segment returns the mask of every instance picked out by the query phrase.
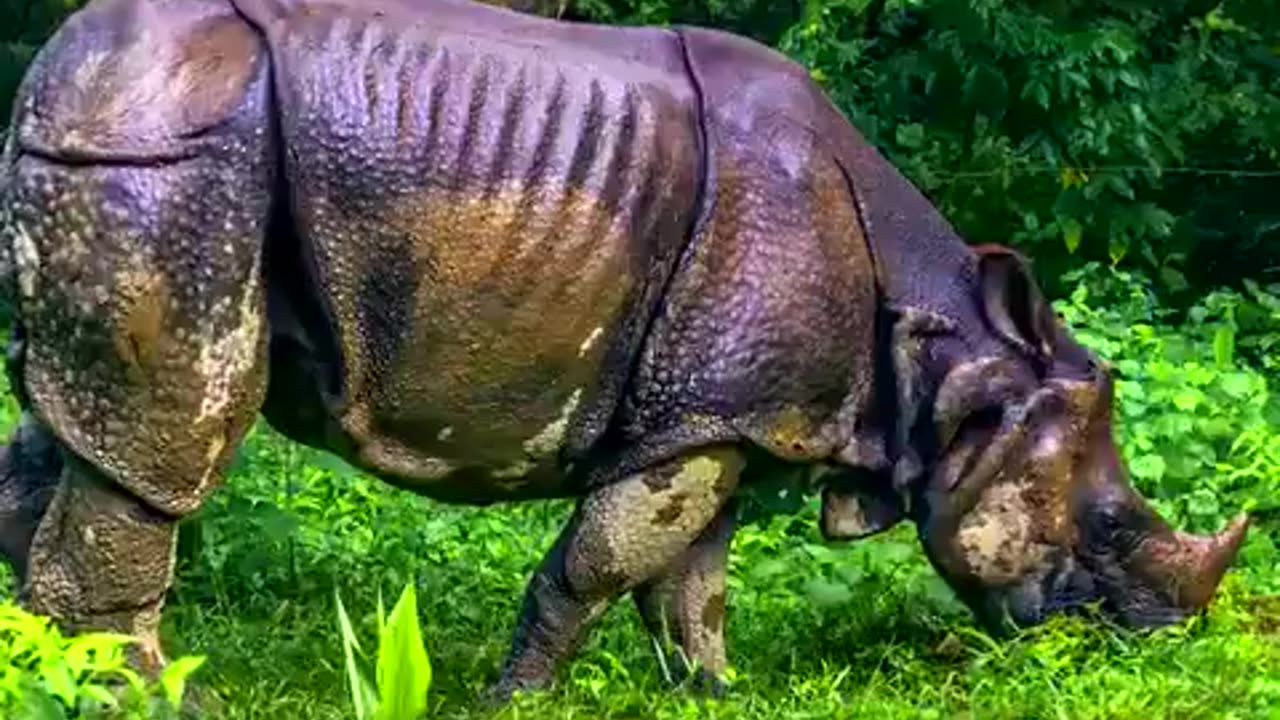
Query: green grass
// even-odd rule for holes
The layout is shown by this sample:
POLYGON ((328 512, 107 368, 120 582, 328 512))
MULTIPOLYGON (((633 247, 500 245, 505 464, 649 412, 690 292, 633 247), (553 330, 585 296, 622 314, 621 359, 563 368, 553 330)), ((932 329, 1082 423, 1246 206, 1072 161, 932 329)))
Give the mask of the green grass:
MULTIPOLYGON (((729 698, 717 702, 665 687, 629 599, 619 602, 599 625, 556 691, 521 698, 497 717, 812 718, 841 717, 1161 717, 1280 717, 1280 600, 1268 599, 1239 572, 1229 576, 1220 599, 1207 617, 1151 634, 1134 634, 1071 622, 1054 622, 1011 641, 996 642, 983 635, 928 566, 908 526, 859 544, 836 546, 819 541, 812 507, 741 531, 733 547, 728 635, 736 682, 729 698)), ((227 484, 183 532, 181 573, 165 622, 170 652, 208 655, 195 680, 225 697, 224 718, 350 718, 332 590, 336 586, 365 637, 372 633, 377 592, 392 598, 410 576, 416 577, 425 639, 434 668, 433 716, 458 718, 489 716, 475 700, 502 661, 524 583, 569 510, 563 502, 474 509, 436 504, 352 473, 318 454, 289 445, 261 427, 251 439, 227 484)))

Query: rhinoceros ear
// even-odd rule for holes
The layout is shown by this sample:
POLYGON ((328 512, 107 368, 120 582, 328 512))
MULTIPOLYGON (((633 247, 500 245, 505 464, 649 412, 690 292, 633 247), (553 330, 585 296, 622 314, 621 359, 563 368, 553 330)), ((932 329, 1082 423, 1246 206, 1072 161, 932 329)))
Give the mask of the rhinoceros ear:
POLYGON ((1045 361, 1053 356, 1057 320, 1052 308, 1042 295, 1024 258, 1011 249, 996 245, 985 245, 974 248, 978 258, 979 283, 984 314, 992 329, 1003 339, 1027 354, 1045 361))
POLYGON ((827 540, 851 540, 863 538, 890 529, 903 519, 905 513, 901 499, 886 480, 878 478, 868 473, 841 473, 825 484, 822 493, 821 531, 827 540))

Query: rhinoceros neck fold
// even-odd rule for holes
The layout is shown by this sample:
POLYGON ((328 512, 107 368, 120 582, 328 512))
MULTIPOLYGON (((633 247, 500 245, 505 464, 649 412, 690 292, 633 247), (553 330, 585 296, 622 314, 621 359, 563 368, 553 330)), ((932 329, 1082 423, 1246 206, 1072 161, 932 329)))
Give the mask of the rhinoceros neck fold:
POLYGON ((876 267, 876 276, 883 302, 890 307, 937 314, 959 324, 978 320, 973 304, 976 275, 976 258, 962 238, 925 195, 895 168, 850 125, 841 118, 831 128, 839 148, 839 162, 846 175, 876 267))

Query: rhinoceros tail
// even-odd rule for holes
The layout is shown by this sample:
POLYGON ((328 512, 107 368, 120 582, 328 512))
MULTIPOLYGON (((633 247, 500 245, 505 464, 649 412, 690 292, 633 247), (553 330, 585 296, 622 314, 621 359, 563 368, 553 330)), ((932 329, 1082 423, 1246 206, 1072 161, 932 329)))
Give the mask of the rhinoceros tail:
POLYGON ((16 285, 16 270, 13 260, 13 249, 7 233, 2 230, 8 224, 7 215, 6 189, 9 183, 9 169, 12 165, 14 148, 14 135, 7 131, 0 131, 0 316, 11 328, 15 309, 14 304, 16 285))
POLYGON ((279 20, 290 14, 299 5, 299 0, 231 0, 231 4, 239 14, 265 34, 279 20))

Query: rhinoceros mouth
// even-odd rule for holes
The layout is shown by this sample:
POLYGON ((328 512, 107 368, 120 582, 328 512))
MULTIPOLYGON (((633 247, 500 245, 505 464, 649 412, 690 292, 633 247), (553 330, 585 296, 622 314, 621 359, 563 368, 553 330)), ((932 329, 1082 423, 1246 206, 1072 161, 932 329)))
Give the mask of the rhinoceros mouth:
POLYGON ((972 592, 962 596, 973 612, 979 625, 995 637, 1006 637, 1022 629, 1036 626, 1057 615, 1089 615, 1095 613, 1105 602, 1101 589, 1095 581, 1093 574, 1079 559, 1069 552, 1062 552, 1054 557, 1045 569, 1030 578, 998 589, 972 592))

